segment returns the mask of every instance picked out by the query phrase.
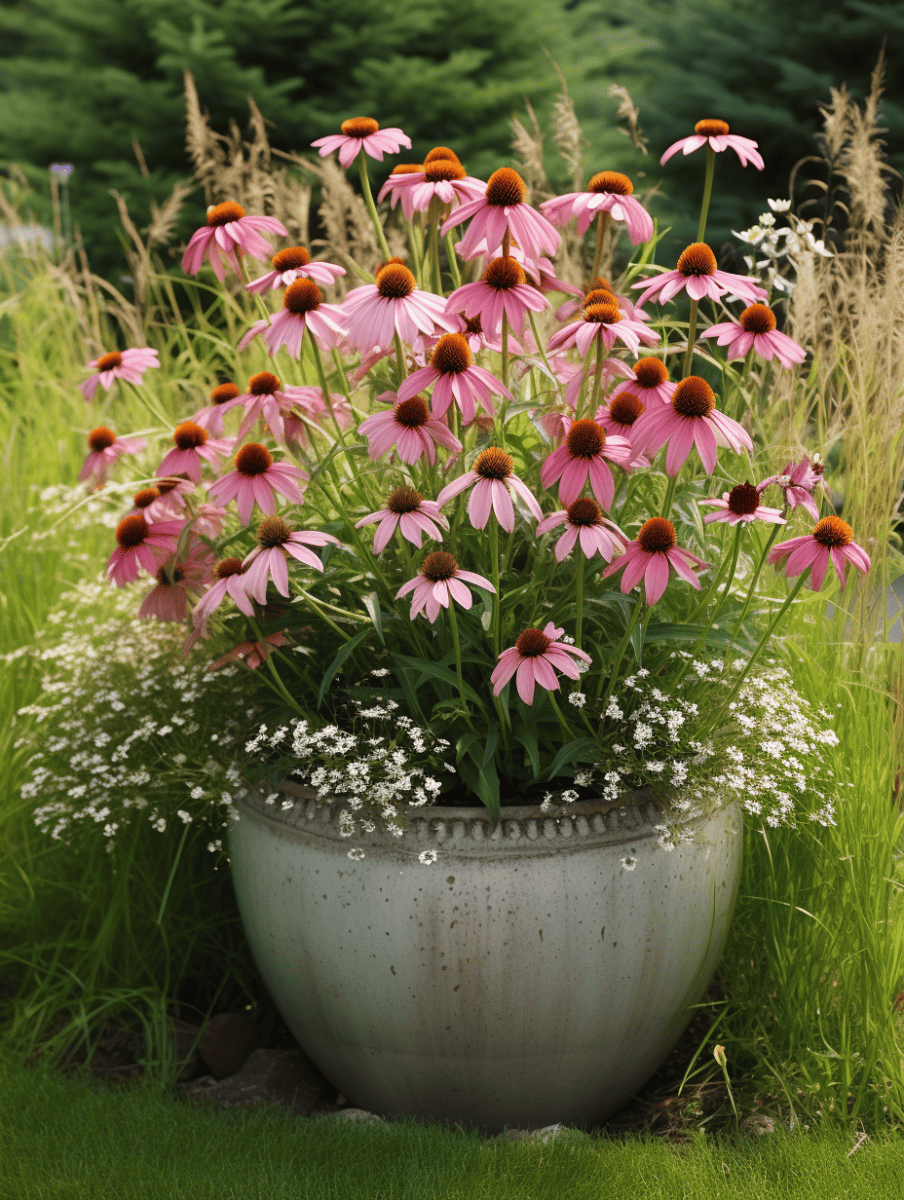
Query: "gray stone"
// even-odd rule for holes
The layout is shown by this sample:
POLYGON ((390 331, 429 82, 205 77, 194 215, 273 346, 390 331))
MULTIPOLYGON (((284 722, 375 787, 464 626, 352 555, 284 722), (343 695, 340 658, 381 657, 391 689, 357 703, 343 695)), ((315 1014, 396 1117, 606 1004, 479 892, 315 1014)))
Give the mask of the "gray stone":
POLYGON ((300 1049, 258 1049, 253 1051, 239 1071, 230 1077, 220 1080, 208 1075, 179 1087, 183 1094, 194 1100, 205 1097, 221 1108, 244 1108, 262 1104, 275 1106, 302 1116, 307 1116, 324 1101, 322 1090, 313 1080, 322 1078, 300 1049))
POLYGON ((565 1138, 582 1140, 590 1137, 584 1131, 573 1127, 561 1124, 556 1124, 536 1130, 508 1129, 491 1140, 512 1142, 521 1141, 547 1145, 550 1141, 565 1138))
POLYGON ((346 1108, 336 1112, 334 1115, 338 1118, 353 1123, 366 1123, 370 1124, 381 1123, 385 1123, 383 1118, 371 1112, 357 1108, 346 1108))
POLYGON ((198 1042, 198 1050, 201 1060, 209 1073, 216 1079, 223 1079, 231 1076, 240 1070, 252 1053, 259 1048, 259 1041, 253 1026, 245 1013, 220 1013, 211 1019, 205 1027, 198 1042))

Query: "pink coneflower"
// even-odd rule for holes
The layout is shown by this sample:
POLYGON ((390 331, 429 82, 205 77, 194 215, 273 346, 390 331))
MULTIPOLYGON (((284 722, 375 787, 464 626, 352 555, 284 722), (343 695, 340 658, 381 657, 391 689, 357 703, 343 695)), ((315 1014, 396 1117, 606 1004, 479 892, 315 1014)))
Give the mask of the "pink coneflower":
MULTIPOLYGON (((510 242, 508 256, 516 260, 524 270, 528 285, 543 292, 556 292, 578 296, 583 296, 582 289, 556 277, 554 264, 546 257, 542 256, 534 258, 526 254, 513 238, 510 242)), ((489 260, 504 256, 502 243, 498 244, 494 247, 488 246, 485 237, 475 245, 471 258, 483 257, 489 260)), ((455 244, 454 249, 462 256, 463 241, 455 244)))
POLYGON ((577 231, 580 236, 584 235, 597 214, 608 212, 616 220, 625 221, 632 244, 637 245, 652 238, 654 231, 653 222, 648 213, 633 196, 633 184, 627 176, 613 171, 604 171, 592 176, 586 190, 555 197, 541 204, 540 209, 555 226, 563 227, 573 217, 577 218, 577 231))
POLYGON ((710 506, 718 510, 708 514, 703 519, 704 524, 727 521, 732 526, 742 523, 746 524, 757 520, 777 524, 786 523, 780 510, 764 506, 760 503, 760 493, 754 485, 746 482, 733 487, 730 491, 723 494, 721 499, 706 499, 698 501, 699 506, 710 506))
POLYGON ((396 445, 401 461, 410 464, 418 462, 424 454, 431 466, 436 462, 436 443, 453 451, 456 456, 462 452, 462 444, 442 422, 431 417, 427 402, 418 394, 394 405, 392 409, 372 415, 358 425, 358 431, 368 439, 368 451, 371 458, 376 461, 396 445))
POLYGON ((106 568, 108 577, 119 587, 136 580, 139 566, 154 575, 162 558, 175 553, 179 536, 186 523, 182 520, 167 521, 149 525, 142 514, 133 514, 124 518, 117 527, 115 534, 118 545, 111 555, 106 568))
POLYGON ((412 621, 423 608, 431 623, 435 622, 442 607, 448 608, 452 599, 466 609, 471 609, 473 598, 465 583, 483 588, 495 594, 495 588, 489 580, 473 572, 461 570, 452 555, 440 550, 427 555, 417 575, 403 585, 396 594, 396 600, 413 592, 410 613, 412 621))
POLYGON ((424 163, 418 164, 398 164, 393 167, 389 177, 377 197, 378 202, 389 196, 391 208, 395 208, 397 202, 401 200, 403 214, 406 220, 410 222, 414 219, 414 213, 411 190, 399 186, 400 177, 416 175, 420 177, 424 172, 424 163))
POLYGON ((622 553, 629 539, 615 523, 603 517, 597 503, 588 497, 580 497, 567 507, 544 518, 537 526, 536 533, 539 536, 563 524, 567 524, 568 528, 555 545, 555 557, 559 563, 579 544, 587 559, 598 553, 608 562, 622 553))
POLYGON ((620 391, 607 401, 605 405, 599 407, 594 419, 609 435, 624 439, 632 448, 632 459, 626 464, 622 464, 626 472, 641 467, 649 466, 650 462, 644 454, 633 452, 634 425, 647 407, 637 394, 624 391, 620 391))
POLYGON ((224 431, 223 420, 224 406, 240 394, 240 390, 233 382, 225 382, 213 388, 209 393, 210 403, 195 414, 190 420, 215 435, 222 435, 224 431))
POLYGON ((399 127, 389 127, 381 130, 377 121, 369 117, 357 117, 342 121, 340 134, 330 135, 315 140, 311 145, 319 149, 319 154, 322 158, 337 149, 340 164, 345 168, 349 167, 362 150, 374 160, 383 161, 383 154, 397 154, 402 146, 410 149, 411 141, 399 127))
POLYGON ((811 567, 810 590, 817 591, 822 587, 830 560, 833 565, 840 584, 844 588, 846 581, 846 563, 850 562, 858 570, 865 573, 870 569, 871 561, 864 549, 853 541, 853 532, 850 526, 834 514, 818 521, 809 535, 793 538, 774 547, 767 555, 767 562, 776 566, 787 557, 785 572, 788 577, 798 576, 807 569, 811 567))
POLYGON ((700 334, 700 338, 717 337, 719 346, 728 346, 728 360, 743 358, 752 349, 768 361, 775 355, 783 367, 790 368, 793 364, 803 362, 807 352, 788 336, 776 329, 776 319, 772 309, 763 304, 757 303, 748 307, 741 313, 738 322, 731 321, 715 324, 700 334))
POLYGON ((209 617, 228 594, 243 614, 250 617, 254 615, 253 605, 248 594, 242 561, 235 556, 221 561, 215 567, 215 581, 195 607, 192 616, 193 626, 197 632, 204 632, 209 617))
POLYGON ((147 448, 147 441, 143 438, 119 438, 112 430, 105 426, 101 426, 92 430, 88 436, 89 453, 78 475, 78 480, 83 481, 93 477, 98 488, 104 485, 109 467, 122 455, 137 453, 147 448))
POLYGON ((446 314, 461 311, 466 318, 479 317, 482 329, 492 337, 501 329, 503 313, 507 316, 509 324, 514 331, 520 334, 523 328, 525 316, 528 311, 539 312, 548 306, 548 302, 538 290, 527 285, 524 270, 512 257, 498 257, 489 262, 480 281, 465 285, 452 292, 446 303, 446 314))
POLYGON ((236 253, 243 252, 259 260, 269 259, 273 248, 260 234, 266 232, 281 236, 288 236, 288 232, 277 218, 262 216, 247 216, 241 205, 228 201, 208 208, 207 225, 199 229, 192 235, 182 259, 182 270, 189 274, 197 275, 206 257, 220 283, 225 277, 225 264, 229 265, 236 275, 242 274, 236 253))
POLYGON ((378 201, 390 194, 392 208, 400 197, 404 215, 409 222, 416 211, 426 212, 434 198, 444 205, 456 207, 464 201, 469 202, 482 199, 488 185, 481 180, 468 176, 458 160, 436 158, 424 164, 420 170, 414 172, 406 171, 391 174, 378 194, 378 201))
POLYGON ((284 428, 284 419, 294 406, 307 400, 308 393, 314 389, 288 386, 284 387, 279 378, 267 371, 254 374, 248 381, 246 392, 237 395, 224 403, 223 413, 240 405, 244 406, 245 414, 237 432, 237 440, 241 440, 259 419, 263 420, 276 440, 281 442, 285 441, 284 428))
MULTIPOLYGON (((479 316, 468 318, 459 312, 458 317, 461 326, 455 331, 462 334, 466 339, 471 352, 475 356, 485 349, 496 353, 501 353, 501 327, 494 333, 485 333, 479 316)), ((508 339, 509 350, 517 355, 537 354, 537 348, 530 329, 524 329, 519 339, 510 329, 508 339)), ((436 339, 430 349, 431 354, 439 339, 436 339)), ((530 370, 532 366, 526 365, 524 374, 530 370)), ((431 339, 422 339, 427 343, 431 339)))
POLYGON ((598 423, 589 419, 574 421, 569 427, 564 444, 553 451, 545 460, 541 469, 541 484, 546 489, 561 478, 558 495, 561 502, 567 506, 577 499, 588 480, 595 497, 603 508, 610 510, 614 496, 614 480, 605 459, 623 465, 629 463, 632 457, 631 443, 621 437, 608 435, 598 423))
POLYGON ((440 338, 431 356, 430 365, 414 372, 404 380, 398 391, 398 401, 409 399, 437 380, 432 396, 432 415, 437 420, 444 415, 453 399, 459 405, 465 425, 470 424, 475 418, 475 404, 479 404, 491 417, 495 417, 495 410, 491 398, 491 392, 513 400, 513 396, 496 377, 483 368, 474 365, 468 341, 462 333, 451 333, 440 338))
POLYGON ((291 502, 300 504, 304 502, 304 496, 294 481, 298 479, 308 481, 310 475, 302 469, 287 463, 276 463, 265 446, 258 443, 248 443, 235 456, 235 470, 223 476, 208 487, 209 494, 224 505, 236 498, 240 520, 247 525, 255 503, 268 517, 275 513, 275 493, 279 493, 291 502))
MULTIPOLYGON (((549 364, 557 378, 566 384, 565 391, 565 398, 572 410, 576 410, 579 396, 586 379, 593 379, 596 372, 595 366, 585 372, 580 364, 568 362, 561 354, 548 358, 549 364)), ((601 388, 607 389, 614 378, 633 380, 634 374, 630 366, 623 361, 613 357, 606 357, 600 365, 601 388)))
POLYGON ((603 570, 603 577, 609 576, 619 570, 624 570, 620 587, 621 593, 628 593, 644 578, 647 607, 659 601, 666 588, 671 568, 699 591, 700 583, 692 568, 693 564, 702 569, 710 565, 689 551, 677 545, 677 535, 673 524, 664 517, 653 517, 643 524, 635 541, 629 544, 624 554, 603 570))
POLYGON ((334 393, 329 394, 330 406, 325 403, 320 387, 307 387, 288 389, 293 392, 294 400, 293 408, 283 415, 283 437, 278 440, 302 450, 308 445, 312 423, 316 428, 330 419, 330 408, 341 430, 349 429, 355 421, 349 401, 342 395, 334 393))
POLYGON ((271 578, 278 592, 285 597, 289 597, 289 584, 287 560, 289 556, 322 572, 323 568, 322 561, 307 547, 312 546, 322 547, 328 544, 343 545, 334 535, 316 531, 293 531, 285 521, 278 517, 270 517, 259 524, 257 531, 258 544, 244 559, 246 591, 261 604, 265 604, 268 582, 271 578))
POLYGON ((163 564, 156 572, 156 584, 145 597, 139 609, 138 615, 141 620, 153 617, 162 622, 184 621, 188 613, 187 601, 189 592, 199 595, 213 576, 214 558, 212 551, 199 539, 195 539, 195 544, 190 553, 178 564, 172 561, 163 564))
POLYGON ((677 385, 669 379, 667 368, 661 360, 653 357, 646 357, 638 360, 633 367, 632 375, 628 382, 618 385, 618 394, 633 393, 648 407, 656 402, 669 403, 677 385))
POLYGON ((708 383, 698 376, 689 376, 677 385, 670 403, 648 407, 635 422, 632 444, 637 451, 652 456, 667 442, 666 472, 674 477, 684 464, 692 447, 696 446, 706 473, 711 474, 716 467, 718 445, 740 453, 742 449, 753 450, 753 442, 741 425, 716 409, 714 394, 708 383))
POLYGON ((447 330, 455 330, 455 322, 445 317, 445 301, 440 297, 417 288, 414 275, 406 266, 393 262, 378 272, 375 283, 354 289, 348 293, 342 306, 343 319, 347 322, 349 342, 359 350, 369 350, 376 346, 384 350, 391 347, 396 333, 409 345, 422 333, 432 334, 437 326, 447 330))
POLYGON ((133 499, 133 513, 140 512, 150 524, 181 517, 186 504, 185 497, 193 492, 197 485, 185 476, 174 476, 155 480, 154 484, 135 493, 133 499))
POLYGON ((518 637, 514 646, 502 651, 490 678, 494 696, 498 696, 514 674, 518 693, 524 704, 532 705, 537 684, 549 691, 559 690, 559 683, 555 668, 571 679, 579 679, 580 672, 578 666, 568 655, 572 655, 588 663, 592 660, 587 653, 576 647, 557 640, 564 632, 564 628, 558 628, 550 620, 542 630, 531 628, 524 630, 518 637))
POLYGON ((424 500, 419 492, 411 488, 402 486, 393 490, 387 500, 386 507, 363 518, 354 524, 356 529, 380 521, 375 533, 373 546, 375 554, 381 554, 398 527, 404 538, 420 549, 424 532, 434 540, 443 541, 439 526, 448 531, 449 525, 435 501, 424 500))
POLYGON ((819 520, 819 510, 812 494, 819 485, 828 494, 829 489, 823 477, 825 464, 815 458, 812 465, 807 455, 798 463, 788 462, 781 475, 770 476, 756 486, 760 493, 773 484, 782 488, 784 501, 792 511, 799 505, 804 507, 815 519, 819 520))
POLYGON ((436 503, 441 508, 451 499, 473 485, 468 507, 468 516, 473 527, 483 529, 486 525, 492 509, 501 527, 511 534, 514 528, 514 510, 509 489, 514 488, 536 520, 541 520, 543 515, 536 499, 522 480, 514 474, 512 457, 497 447, 489 447, 478 454, 472 469, 444 487, 437 497, 436 503))
POLYGON ((605 278, 599 277, 586 293, 578 289, 570 289, 579 299, 565 301, 555 312, 556 321, 565 321, 591 303, 604 302, 617 304, 624 316, 631 320, 647 322, 652 319, 651 315, 635 304, 632 298, 614 292, 611 284, 605 278))
POLYGON ((730 148, 735 150, 742 164, 746 166, 748 161, 762 171, 764 163, 757 149, 758 143, 750 139, 729 133, 729 124, 718 119, 707 119, 696 122, 694 134, 678 140, 667 149, 660 159, 661 166, 680 149, 685 156, 706 145, 717 153, 730 148))
POLYGON ((651 331, 641 322, 623 316, 617 304, 612 301, 601 301, 589 304, 582 311, 581 319, 562 328, 549 339, 548 349, 554 351, 575 345, 583 357, 595 340, 600 339, 608 351, 617 339, 624 343, 635 356, 639 352, 641 344, 654 345, 659 341, 659 336, 651 331))
POLYGON ((346 335, 343 312, 340 306, 324 303, 321 291, 311 279, 300 279, 289 285, 284 293, 282 311, 274 315, 268 324, 263 321, 256 322, 240 342, 239 349, 243 348, 260 333, 271 357, 284 345, 292 357, 299 357, 305 329, 320 342, 330 347, 337 347, 346 335))
POLYGON ((217 659, 208 666, 208 671, 214 671, 230 663, 243 660, 250 669, 258 669, 274 649, 287 645, 288 639, 282 632, 276 632, 265 636, 263 640, 257 640, 241 642, 224 655, 217 659))
POLYGON ((305 247, 295 246, 281 250, 271 258, 273 270, 246 284, 246 290, 253 293, 260 293, 288 286, 299 279, 307 278, 322 286, 331 286, 337 278, 346 275, 346 270, 340 266, 321 261, 311 262, 309 253, 305 247))
POLYGON ((174 448, 164 458, 157 471, 160 476, 184 474, 196 484, 200 481, 202 470, 202 460, 206 461, 215 469, 219 470, 219 457, 229 453, 233 444, 233 439, 212 439, 206 430, 194 422, 188 421, 177 426, 173 433, 174 448))
POLYGON ((517 241, 522 250, 531 258, 538 258, 545 254, 554 254, 560 245, 561 237, 552 225, 539 213, 526 203, 526 188, 520 176, 511 168, 501 168, 491 175, 484 195, 463 205, 450 215, 444 223, 441 231, 443 235, 459 224, 471 218, 471 223, 460 245, 462 256, 467 259, 478 256, 480 240, 485 238, 487 247, 501 245, 506 234, 517 241))
POLYGON ((138 386, 142 381, 144 372, 149 369, 159 367, 159 353, 156 349, 146 348, 130 348, 120 352, 116 351, 103 354, 87 364, 87 369, 97 371, 78 386, 86 402, 91 402, 99 384, 108 392, 116 378, 138 386))
POLYGON ((664 272, 652 278, 630 285, 636 289, 644 289, 638 300, 638 305, 644 305, 652 296, 659 303, 665 303, 685 288, 691 299, 700 300, 705 296, 718 301, 723 295, 728 294, 749 304, 767 298, 767 292, 757 285, 754 276, 742 276, 718 270, 716 258, 709 246, 700 242, 689 245, 680 256, 675 270, 664 272))

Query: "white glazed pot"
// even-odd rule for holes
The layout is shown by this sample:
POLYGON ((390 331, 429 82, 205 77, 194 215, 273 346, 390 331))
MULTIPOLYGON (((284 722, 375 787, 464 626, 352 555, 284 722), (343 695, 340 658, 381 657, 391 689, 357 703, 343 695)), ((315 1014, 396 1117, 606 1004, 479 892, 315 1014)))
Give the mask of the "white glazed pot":
POLYGON ((324 807, 306 789, 288 782, 281 790, 296 803, 286 811, 247 793, 229 835, 235 889, 249 943, 263 978, 280 1012, 307 1055, 354 1105, 376 1113, 462 1123, 498 1133, 503 1127, 538 1128, 556 1123, 593 1124, 620 1108, 657 1069, 686 1027, 715 970, 734 904, 741 867, 742 827, 736 802, 696 821, 696 839, 667 852, 656 841, 660 811, 647 793, 636 793, 630 806, 581 801, 544 816, 537 807, 503 808, 497 828, 484 808, 407 808, 410 824, 401 838, 381 831, 343 839, 339 831, 340 802, 324 807), (438 861, 421 865, 418 855, 436 848, 438 861), (363 860, 348 859, 349 844, 364 848, 363 860), (637 858, 633 871, 621 862, 637 858))

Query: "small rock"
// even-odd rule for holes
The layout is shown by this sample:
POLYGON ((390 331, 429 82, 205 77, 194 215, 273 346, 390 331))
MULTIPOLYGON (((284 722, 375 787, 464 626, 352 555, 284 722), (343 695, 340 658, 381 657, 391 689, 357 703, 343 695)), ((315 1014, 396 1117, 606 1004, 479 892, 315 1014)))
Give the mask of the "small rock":
POLYGON ((741 1123, 740 1128, 742 1132, 754 1137, 760 1137, 764 1135, 775 1133, 775 1123, 773 1119, 763 1114, 754 1114, 749 1116, 741 1123))
POLYGON ((380 1123, 384 1123, 384 1118, 368 1111, 357 1108, 346 1108, 339 1111, 335 1114, 337 1118, 356 1123, 367 1123, 371 1124, 380 1123))
POLYGON ((281 1049, 257 1049, 250 1054, 241 1069, 230 1077, 220 1080, 210 1075, 181 1086, 179 1090, 191 1098, 207 1097, 220 1108, 244 1108, 260 1104, 276 1106, 306 1117, 322 1100, 321 1092, 309 1081, 311 1065, 301 1050, 281 1049))
POLYGON ((202 1032, 197 1048, 202 1062, 210 1074, 219 1080, 235 1075, 259 1046, 257 1035, 247 1015, 243 1013, 224 1013, 213 1017, 202 1032))
POLYGON ((560 1124, 555 1124, 538 1130, 506 1129, 492 1140, 513 1142, 518 1141, 528 1141, 539 1144, 546 1144, 553 1140, 565 1137, 576 1138, 585 1138, 589 1136, 583 1130, 560 1124))

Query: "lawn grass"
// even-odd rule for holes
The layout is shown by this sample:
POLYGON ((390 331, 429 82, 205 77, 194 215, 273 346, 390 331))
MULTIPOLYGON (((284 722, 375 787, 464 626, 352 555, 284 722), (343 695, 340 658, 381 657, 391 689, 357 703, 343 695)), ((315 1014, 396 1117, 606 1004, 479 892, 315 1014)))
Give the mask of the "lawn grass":
POLYGON ((5 1200, 277 1200, 597 1200, 724 1200, 833 1200, 889 1200, 900 1195, 904 1166, 904 1138, 888 1131, 857 1144, 854 1132, 833 1126, 807 1132, 778 1131, 755 1140, 742 1136, 714 1138, 699 1132, 679 1146, 647 1138, 611 1139, 580 1136, 542 1144, 489 1142, 472 1132, 409 1121, 357 1126, 334 1117, 300 1118, 274 1110, 227 1111, 187 1105, 155 1087, 115 1088, 54 1073, 42 1067, 24 1071, 3 1052, 0 1059, 0 1191, 5 1200))

